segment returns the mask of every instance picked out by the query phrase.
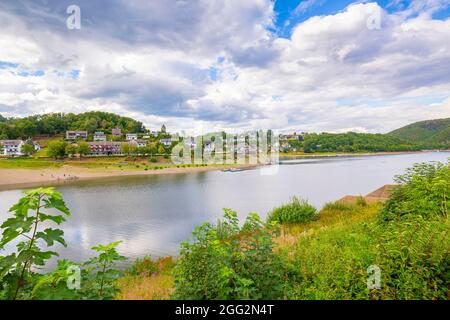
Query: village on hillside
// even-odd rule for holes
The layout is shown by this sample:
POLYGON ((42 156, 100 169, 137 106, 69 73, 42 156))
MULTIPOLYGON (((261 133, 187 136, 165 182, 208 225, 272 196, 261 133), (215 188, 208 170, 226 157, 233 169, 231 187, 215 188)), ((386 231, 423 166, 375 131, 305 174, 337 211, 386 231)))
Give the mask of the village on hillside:
MULTIPOLYGON (((146 148, 150 146, 157 147, 155 153, 166 154, 172 146, 173 141, 170 134, 167 133, 164 124, 159 131, 150 131, 146 133, 123 133, 121 128, 116 128, 112 129, 110 135, 102 131, 96 131, 91 134, 86 130, 70 130, 66 131, 65 136, 58 140, 53 140, 53 142, 58 141, 64 142, 69 154, 73 155, 78 152, 75 151, 71 154, 70 150, 76 150, 80 146, 88 146, 88 148, 84 148, 82 154, 86 156, 101 156, 124 155, 132 153, 140 149, 146 148)), ((0 154, 7 157, 24 156, 30 155, 42 149, 39 139, 35 140, 31 137, 26 140, 16 139, 4 140, 0 140, 0 154)))
MULTIPOLYGON (((86 130, 70 130, 66 131, 64 136, 56 139, 52 138, 52 142, 63 142, 66 155, 69 156, 79 155, 96 157, 103 156, 121 156, 133 154, 145 155, 152 154, 166 155, 170 154, 172 148, 180 142, 180 139, 174 139, 172 135, 167 132, 165 125, 162 125, 161 129, 157 131, 149 131, 142 133, 124 133, 122 129, 118 128, 111 129, 109 134, 104 131, 96 131, 91 133, 86 130)), ((40 144, 41 136, 36 139, 30 137, 26 140, 16 139, 0 140, 0 155, 6 157, 29 156, 47 147, 40 144)), ((295 134, 279 135, 279 139, 283 142, 279 145, 281 152, 297 152, 297 148, 296 141, 303 141, 303 136, 295 134)), ((203 152, 213 152, 215 148, 214 140, 208 139, 200 139, 189 137, 187 143, 191 149, 196 149, 200 140, 203 152)), ((253 147, 251 144, 246 143, 245 147, 237 148, 236 153, 249 153, 253 147)), ((51 152, 45 155, 52 156, 51 152)), ((178 137, 178 133, 174 136, 178 137)))

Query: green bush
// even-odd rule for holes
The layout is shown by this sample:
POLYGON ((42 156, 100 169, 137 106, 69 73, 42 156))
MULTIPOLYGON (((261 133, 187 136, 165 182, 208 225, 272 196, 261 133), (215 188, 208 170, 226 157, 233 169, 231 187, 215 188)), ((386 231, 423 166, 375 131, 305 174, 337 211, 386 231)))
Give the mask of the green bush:
POLYGON ((424 299, 428 300, 447 299, 448 287, 450 280, 450 240, 449 236, 450 222, 448 218, 438 217, 427 221, 421 216, 411 215, 400 222, 380 223, 374 221, 353 223, 349 225, 340 225, 319 231, 313 236, 300 237, 296 245, 283 248, 279 252, 287 269, 288 283, 287 298, 304 300, 329 299, 345 300, 350 299, 381 299, 385 300, 424 299), (367 289, 368 272, 367 268, 373 265, 379 266, 381 273, 381 287, 377 289, 367 289))
MULTIPOLYGON (((298 238, 294 246, 285 246, 280 248, 279 252, 287 269, 288 283, 287 298, 294 299, 423 299, 429 300, 448 299, 450 278, 450 221, 447 213, 449 184, 448 165, 435 164, 418 164, 396 179, 401 183, 400 192, 395 191, 393 196, 372 220, 339 223, 315 230, 298 238), (377 289, 367 288, 368 273, 367 268, 371 266, 377 266, 381 273, 381 287, 377 289)), ((327 204, 325 208, 335 210, 343 209, 348 215, 360 215, 373 207, 353 205, 352 211, 340 204, 327 204)))
POLYGON ((130 274, 134 276, 139 275, 143 275, 149 276, 159 271, 159 269, 155 261, 152 260, 150 256, 145 256, 143 259, 139 258, 133 263, 128 272, 130 274))
POLYGON ((367 206, 367 202, 363 196, 358 196, 356 200, 356 204, 357 206, 361 206, 363 207, 367 206))
POLYGON ((437 162, 425 163, 415 164, 412 168, 408 168, 405 174, 396 177, 396 182, 401 186, 395 189, 382 211, 380 217, 384 221, 398 220, 409 214, 420 215, 425 217, 438 216, 448 216, 450 205, 450 163, 445 164, 437 162))
POLYGON ((152 163, 155 163, 159 160, 155 157, 151 157, 149 161, 152 163))
POLYGON ((313 220, 318 217, 318 213, 316 208, 308 203, 306 200, 300 199, 294 196, 290 202, 272 210, 267 217, 267 222, 292 223, 305 223, 313 220))
POLYGON ((381 279, 382 287, 372 293, 372 298, 405 300, 418 299, 425 300, 448 299, 450 279, 450 240, 449 236, 450 220, 446 217, 434 216, 427 218, 421 215, 405 215, 400 222, 394 221, 387 223, 377 223, 371 224, 371 233, 374 256, 374 261, 379 267, 381 271, 381 279))
POLYGON ((240 228, 236 212, 225 209, 224 219, 216 226, 206 223, 194 229, 192 242, 182 243, 180 256, 174 271, 175 277, 175 289, 174 298, 179 299, 273 299, 282 298, 284 285, 283 274, 283 266, 280 259, 273 251, 274 247, 273 236, 277 229, 274 225, 265 225, 256 214, 250 214, 246 220, 244 226, 240 228))

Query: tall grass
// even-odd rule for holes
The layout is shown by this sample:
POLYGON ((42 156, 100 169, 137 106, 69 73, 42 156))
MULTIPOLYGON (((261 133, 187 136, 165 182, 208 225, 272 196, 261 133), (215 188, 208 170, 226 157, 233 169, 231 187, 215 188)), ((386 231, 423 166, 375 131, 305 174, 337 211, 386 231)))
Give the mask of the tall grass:
POLYGON ((317 210, 315 207, 308 203, 308 201, 294 196, 289 203, 287 203, 279 207, 274 209, 268 214, 267 219, 268 222, 278 222, 282 224, 297 223, 305 223, 313 220, 317 218, 318 214, 317 210))

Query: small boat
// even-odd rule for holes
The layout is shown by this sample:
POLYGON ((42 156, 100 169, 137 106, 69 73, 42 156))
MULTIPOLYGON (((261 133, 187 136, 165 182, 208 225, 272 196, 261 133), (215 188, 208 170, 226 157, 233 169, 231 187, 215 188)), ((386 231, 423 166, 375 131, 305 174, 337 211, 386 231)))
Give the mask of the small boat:
POLYGON ((241 168, 227 168, 220 170, 223 172, 236 172, 243 171, 243 169, 241 168))

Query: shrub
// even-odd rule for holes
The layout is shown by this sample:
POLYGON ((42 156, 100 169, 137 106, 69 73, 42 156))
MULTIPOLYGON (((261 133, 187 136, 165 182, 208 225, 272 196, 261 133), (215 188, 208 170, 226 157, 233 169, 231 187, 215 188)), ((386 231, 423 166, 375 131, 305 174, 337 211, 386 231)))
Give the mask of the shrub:
POLYGON ((381 212, 380 218, 384 221, 397 220, 408 214, 421 215, 425 217, 440 216, 448 216, 450 204, 450 189, 449 185, 450 177, 450 163, 445 164, 437 162, 425 163, 415 164, 412 168, 408 168, 405 174, 396 177, 396 182, 400 184, 400 187, 395 189, 387 202, 381 212))
POLYGON ((361 206, 363 207, 367 206, 367 202, 363 196, 358 196, 356 200, 356 204, 357 206, 361 206))
POLYGON ((170 270, 174 267, 175 263, 172 257, 168 256, 159 258, 156 260, 154 260, 148 255, 143 258, 138 258, 132 265, 127 272, 128 275, 135 276, 151 276, 164 271, 170 270))
POLYGON ((143 275, 149 276, 159 271, 159 269, 156 263, 152 260, 150 256, 145 256, 145 257, 141 259, 139 258, 133 263, 128 272, 130 274, 134 276, 139 275, 143 275))
POLYGON ((225 209, 224 219, 216 226, 207 223, 195 228, 193 235, 194 241, 182 243, 180 257, 174 270, 175 278, 175 289, 174 298, 179 299, 274 299, 283 297, 283 266, 279 257, 273 253, 274 243, 272 238, 276 230, 275 225, 265 225, 256 214, 250 214, 247 218, 243 227, 239 227, 239 223, 236 212, 225 209))
POLYGON ((370 232, 374 249, 372 250, 375 254, 373 261, 377 264, 381 271, 381 280, 382 286, 380 290, 375 290, 372 294, 374 299, 421 299, 425 300, 448 299, 450 278, 450 240, 449 236, 450 220, 446 217, 437 216, 427 217, 420 215, 407 215, 402 218, 400 223, 394 221, 387 223, 372 223, 370 232))
POLYGON ((151 157, 149 161, 152 163, 156 163, 158 161, 156 157, 151 157))
POLYGON ((294 196, 290 202, 279 207, 274 209, 268 214, 267 219, 268 222, 291 223, 305 223, 313 220, 317 218, 318 213, 316 208, 308 203, 306 200, 300 199, 294 196))

